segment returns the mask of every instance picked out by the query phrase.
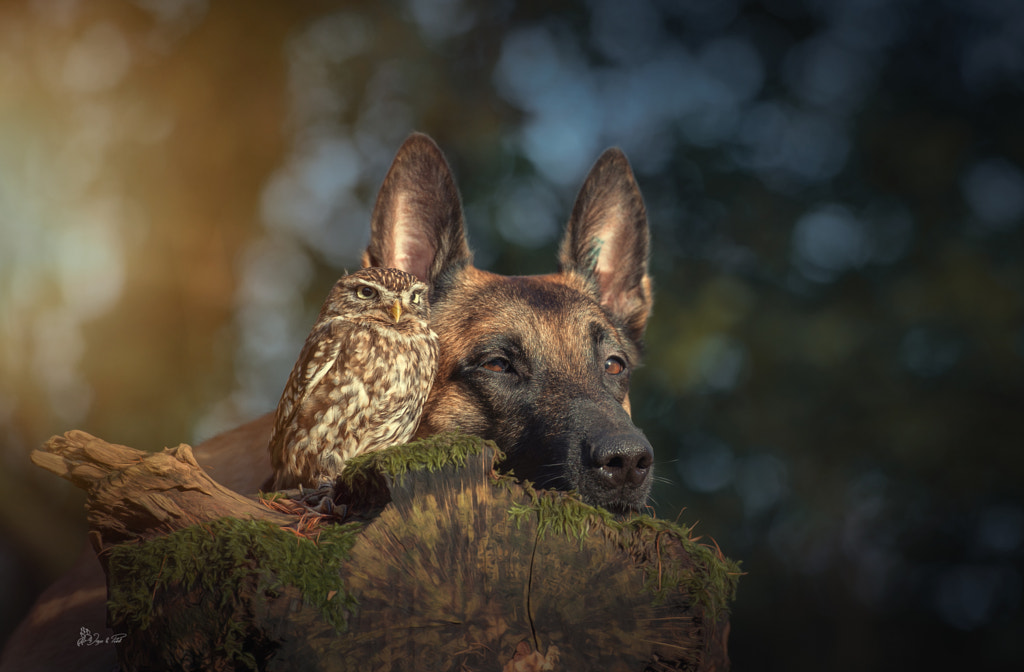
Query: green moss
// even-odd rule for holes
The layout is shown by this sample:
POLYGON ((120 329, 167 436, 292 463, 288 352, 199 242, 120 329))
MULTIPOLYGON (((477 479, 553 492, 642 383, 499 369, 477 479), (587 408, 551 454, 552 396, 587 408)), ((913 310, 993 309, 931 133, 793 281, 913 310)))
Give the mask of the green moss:
POLYGON ((361 524, 331 526, 322 530, 317 541, 299 537, 268 522, 224 518, 183 529, 141 544, 115 546, 110 551, 108 562, 110 592, 108 606, 112 621, 128 629, 146 629, 154 621, 154 601, 163 590, 175 589, 220 597, 217 601, 203 604, 219 612, 220 618, 196 618, 197 622, 225 622, 224 652, 242 665, 254 668, 255 660, 242 649, 247 625, 238 598, 254 580, 257 592, 273 596, 286 585, 300 590, 305 600, 318 608, 324 619, 340 632, 346 630, 348 616, 356 608, 356 599, 346 591, 339 569, 348 558, 361 524))
POLYGON ((692 529, 672 522, 639 514, 625 522, 622 531, 622 539, 634 556, 644 565, 645 573, 644 587, 660 602, 673 592, 681 589, 696 603, 705 609, 709 618, 714 619, 727 610, 730 603, 735 600, 739 577, 742 573, 738 562, 724 557, 718 551, 691 538, 692 529), (689 565, 679 563, 678 552, 673 549, 681 549, 689 565))
POLYGON ((576 539, 582 548, 589 534, 603 534, 631 556, 644 572, 644 589, 659 603, 681 590, 695 603, 702 607, 710 619, 717 619, 735 598, 740 571, 739 563, 721 556, 717 551, 690 538, 691 528, 645 515, 635 515, 623 521, 606 510, 583 503, 575 493, 536 492, 529 488, 527 500, 513 504, 508 511, 509 518, 519 529, 526 519, 535 518, 540 539, 552 533, 576 539))
MULTIPOLYGON (((432 472, 438 471, 447 466, 461 468, 465 466, 468 457, 482 454, 489 442, 476 437, 454 433, 441 433, 414 442, 364 454, 348 460, 339 480, 351 487, 361 481, 371 480, 377 475, 385 475, 400 482, 402 477, 411 472, 424 470, 432 472)), ((491 445, 493 450, 498 451, 491 445)))
POLYGON ((520 528, 524 518, 535 516, 537 523, 537 533, 542 539, 548 534, 553 533, 577 539, 581 546, 590 532, 604 526, 609 526, 617 530, 613 514, 605 510, 583 503, 575 493, 568 493, 551 491, 538 493, 531 488, 526 493, 531 498, 525 503, 518 503, 511 506, 508 513, 513 522, 520 528))

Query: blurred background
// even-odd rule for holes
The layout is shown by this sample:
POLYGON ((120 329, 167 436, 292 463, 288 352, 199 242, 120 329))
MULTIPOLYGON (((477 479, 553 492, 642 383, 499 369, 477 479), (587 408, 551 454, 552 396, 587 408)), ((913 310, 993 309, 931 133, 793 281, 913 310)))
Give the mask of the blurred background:
POLYGON ((339 274, 358 265, 373 199, 394 152, 411 129, 429 132, 446 151, 461 186, 477 266, 506 273, 548 272, 577 188, 601 149, 618 144, 630 157, 650 211, 657 301, 648 334, 647 366, 634 376, 633 414, 657 450, 656 515, 692 524, 745 566, 732 621, 731 649, 735 670, 1024 669, 1024 105, 1024 3, 1008 0, 553 0, 533 2, 450 0, 208 2, 204 0, 36 0, 0 5, 0 537, 0 644, 43 588, 71 563, 84 540, 83 496, 30 463, 27 454, 51 435, 77 428, 148 451, 202 439, 271 409, 326 291, 339 274))

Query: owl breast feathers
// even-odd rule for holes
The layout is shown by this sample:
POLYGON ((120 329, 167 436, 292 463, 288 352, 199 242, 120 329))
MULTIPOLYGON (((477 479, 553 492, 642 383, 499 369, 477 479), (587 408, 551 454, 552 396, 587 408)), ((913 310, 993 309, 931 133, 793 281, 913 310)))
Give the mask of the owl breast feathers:
POLYGON ((366 268, 341 278, 331 290, 293 368, 277 408, 270 444, 275 489, 316 487, 335 480, 349 457, 408 441, 413 436, 437 369, 438 338, 429 326, 428 286, 409 273, 389 268, 366 268))

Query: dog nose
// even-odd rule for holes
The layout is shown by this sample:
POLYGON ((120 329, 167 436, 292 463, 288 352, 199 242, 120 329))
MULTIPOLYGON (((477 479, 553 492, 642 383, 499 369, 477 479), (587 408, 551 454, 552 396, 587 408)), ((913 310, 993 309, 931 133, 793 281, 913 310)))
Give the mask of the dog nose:
POLYGON ((640 486, 648 477, 654 460, 653 449, 644 437, 631 436, 609 437, 596 446, 593 453, 595 468, 606 480, 608 486, 614 488, 625 486, 640 486))

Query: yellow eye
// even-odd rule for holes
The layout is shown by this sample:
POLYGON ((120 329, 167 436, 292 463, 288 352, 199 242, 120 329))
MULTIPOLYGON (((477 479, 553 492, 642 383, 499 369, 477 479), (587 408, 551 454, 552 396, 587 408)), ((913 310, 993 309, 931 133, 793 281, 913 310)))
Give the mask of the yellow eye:
POLYGON ((372 287, 366 285, 362 285, 357 288, 356 293, 357 297, 361 299, 372 299, 377 295, 377 291, 372 287))
POLYGON ((421 292, 414 292, 411 296, 410 302, 414 305, 419 305, 421 302, 421 292))

